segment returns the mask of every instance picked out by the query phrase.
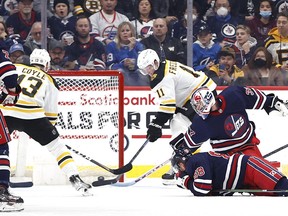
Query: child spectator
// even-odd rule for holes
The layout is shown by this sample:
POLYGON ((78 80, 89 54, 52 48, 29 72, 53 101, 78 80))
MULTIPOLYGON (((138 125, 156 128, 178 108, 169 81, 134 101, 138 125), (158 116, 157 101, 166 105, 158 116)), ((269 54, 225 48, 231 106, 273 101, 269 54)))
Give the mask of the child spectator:
POLYGON ((56 40, 62 40, 66 39, 62 36, 71 36, 73 37, 76 31, 75 28, 76 20, 76 16, 73 16, 69 11, 69 4, 68 0, 54 0, 54 9, 55 13, 52 17, 48 19, 48 24, 51 33, 56 40))
POLYGON ((212 39, 212 35, 211 31, 207 25, 201 26, 198 32, 198 39, 197 41, 193 43, 193 68, 198 71, 200 71, 207 72, 210 68, 210 67, 214 65, 217 59, 219 53, 221 49, 221 47, 219 43, 215 43, 212 39))
POLYGON ((237 67, 241 68, 249 61, 251 56, 257 47, 257 40, 253 37, 251 37, 250 32, 251 32, 250 28, 244 25, 238 25, 236 28, 236 42, 235 42, 233 47, 234 47, 236 54, 236 63, 237 67))

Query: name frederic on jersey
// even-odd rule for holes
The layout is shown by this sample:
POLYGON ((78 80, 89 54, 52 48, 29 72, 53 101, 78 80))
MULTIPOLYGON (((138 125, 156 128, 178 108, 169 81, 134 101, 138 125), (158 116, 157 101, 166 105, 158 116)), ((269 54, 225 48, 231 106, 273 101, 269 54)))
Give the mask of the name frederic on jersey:
MULTIPOLYGON (((94 97, 89 96, 86 94, 81 94, 80 97, 80 105, 84 106, 87 105, 104 105, 102 106, 111 105, 117 105, 118 103, 118 98, 112 95, 111 94, 102 96, 94 97)), ((123 101, 124 105, 156 105, 155 101, 155 97, 150 94, 146 95, 148 96, 138 97, 124 97, 123 101)), ((63 101, 59 100, 58 105, 67 106, 71 106, 79 104, 74 101, 63 101)))

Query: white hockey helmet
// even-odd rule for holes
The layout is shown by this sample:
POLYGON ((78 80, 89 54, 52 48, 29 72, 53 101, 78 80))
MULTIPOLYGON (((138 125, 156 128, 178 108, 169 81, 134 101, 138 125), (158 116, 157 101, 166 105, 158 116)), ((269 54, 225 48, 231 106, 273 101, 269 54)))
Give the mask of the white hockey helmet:
POLYGON ((210 91, 207 87, 203 86, 204 87, 201 87, 194 92, 191 97, 191 104, 196 113, 205 120, 208 116, 211 110, 211 107, 216 103, 215 98, 212 91, 210 91))
POLYGON ((147 75, 149 74, 147 68, 150 65, 152 65, 153 69, 156 70, 157 70, 160 64, 160 60, 158 55, 155 50, 149 49, 145 49, 147 50, 143 50, 138 56, 137 63, 137 65, 140 71, 143 75, 147 75), (155 64, 155 62, 156 60, 157 64, 155 64))
POLYGON ((45 71, 47 72, 48 71, 50 67, 50 63, 51 59, 49 53, 44 49, 39 49, 37 48, 33 50, 30 56, 30 64, 33 65, 38 65, 43 66, 45 71))

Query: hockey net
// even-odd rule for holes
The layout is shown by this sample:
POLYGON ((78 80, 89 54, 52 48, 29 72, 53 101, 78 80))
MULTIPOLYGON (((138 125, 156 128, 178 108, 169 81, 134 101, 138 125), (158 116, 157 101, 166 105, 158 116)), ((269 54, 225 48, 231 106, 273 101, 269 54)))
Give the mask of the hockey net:
MULTIPOLYGON (((68 145, 93 159, 110 168, 115 168, 122 167, 124 163, 124 128, 123 103, 124 91, 123 78, 122 74, 116 71, 64 71, 60 72, 56 71, 49 72, 55 79, 59 87, 58 114, 58 121, 56 126, 60 134, 61 142, 68 145)), ((87 181, 92 181, 99 176, 109 177, 114 175, 110 173, 71 151, 71 153, 77 165, 80 172, 80 176, 87 181)), ((16 162, 15 174, 17 177, 17 170, 22 169, 21 174, 25 168, 25 175, 27 175, 27 170, 32 169, 32 174, 35 170, 33 164, 44 164, 42 155, 47 153, 37 151, 39 144, 34 144, 32 139, 28 139, 29 143, 29 148, 26 154, 33 154, 26 158, 34 158, 33 161, 26 160, 25 166, 16 162)), ((12 135, 13 141, 19 137, 19 133, 16 132, 12 135)), ((55 158, 48 157, 47 159, 52 163, 56 164, 55 158)), ((21 153, 16 156, 21 160, 21 153)), ((17 145, 21 145, 21 138, 19 138, 20 143, 17 145)), ((44 151, 49 153, 44 146, 44 151)), ((34 173, 33 177, 39 173, 34 173)))

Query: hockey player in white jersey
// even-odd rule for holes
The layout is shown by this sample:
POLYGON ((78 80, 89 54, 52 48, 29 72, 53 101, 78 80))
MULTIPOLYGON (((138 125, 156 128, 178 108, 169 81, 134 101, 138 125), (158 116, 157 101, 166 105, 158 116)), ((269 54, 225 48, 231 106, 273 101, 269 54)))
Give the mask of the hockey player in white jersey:
MULTIPOLYGON (((148 127, 147 136, 150 142, 154 142, 162 136, 162 128, 167 121, 170 120, 170 127, 172 134, 172 139, 183 132, 186 132, 188 126, 190 125, 195 113, 189 102, 192 94, 196 89, 202 86, 207 86, 216 96, 216 84, 201 71, 196 71, 192 68, 177 62, 166 60, 161 63, 158 55, 153 49, 146 49, 139 54, 137 64, 142 74, 151 76, 150 87, 158 96, 160 106, 155 119, 152 120, 148 127)), ((173 169, 171 168, 168 172, 162 176, 163 184, 172 184, 174 177, 173 169)))
POLYGON ((79 177, 79 173, 73 158, 65 145, 59 141, 59 133, 54 125, 56 122, 58 114, 57 106, 58 100, 58 87, 56 81, 47 72, 50 66, 50 57, 48 52, 44 49, 34 49, 30 56, 30 64, 33 66, 28 66, 20 64, 16 64, 16 69, 18 73, 18 82, 20 85, 22 90, 18 102, 13 106, 6 106, 2 108, 10 134, 15 130, 24 132, 36 141, 47 148, 55 157, 57 159, 58 165, 66 175, 73 186, 78 191, 82 192, 83 195, 91 195, 88 191, 91 187, 91 185, 87 184, 79 177))

